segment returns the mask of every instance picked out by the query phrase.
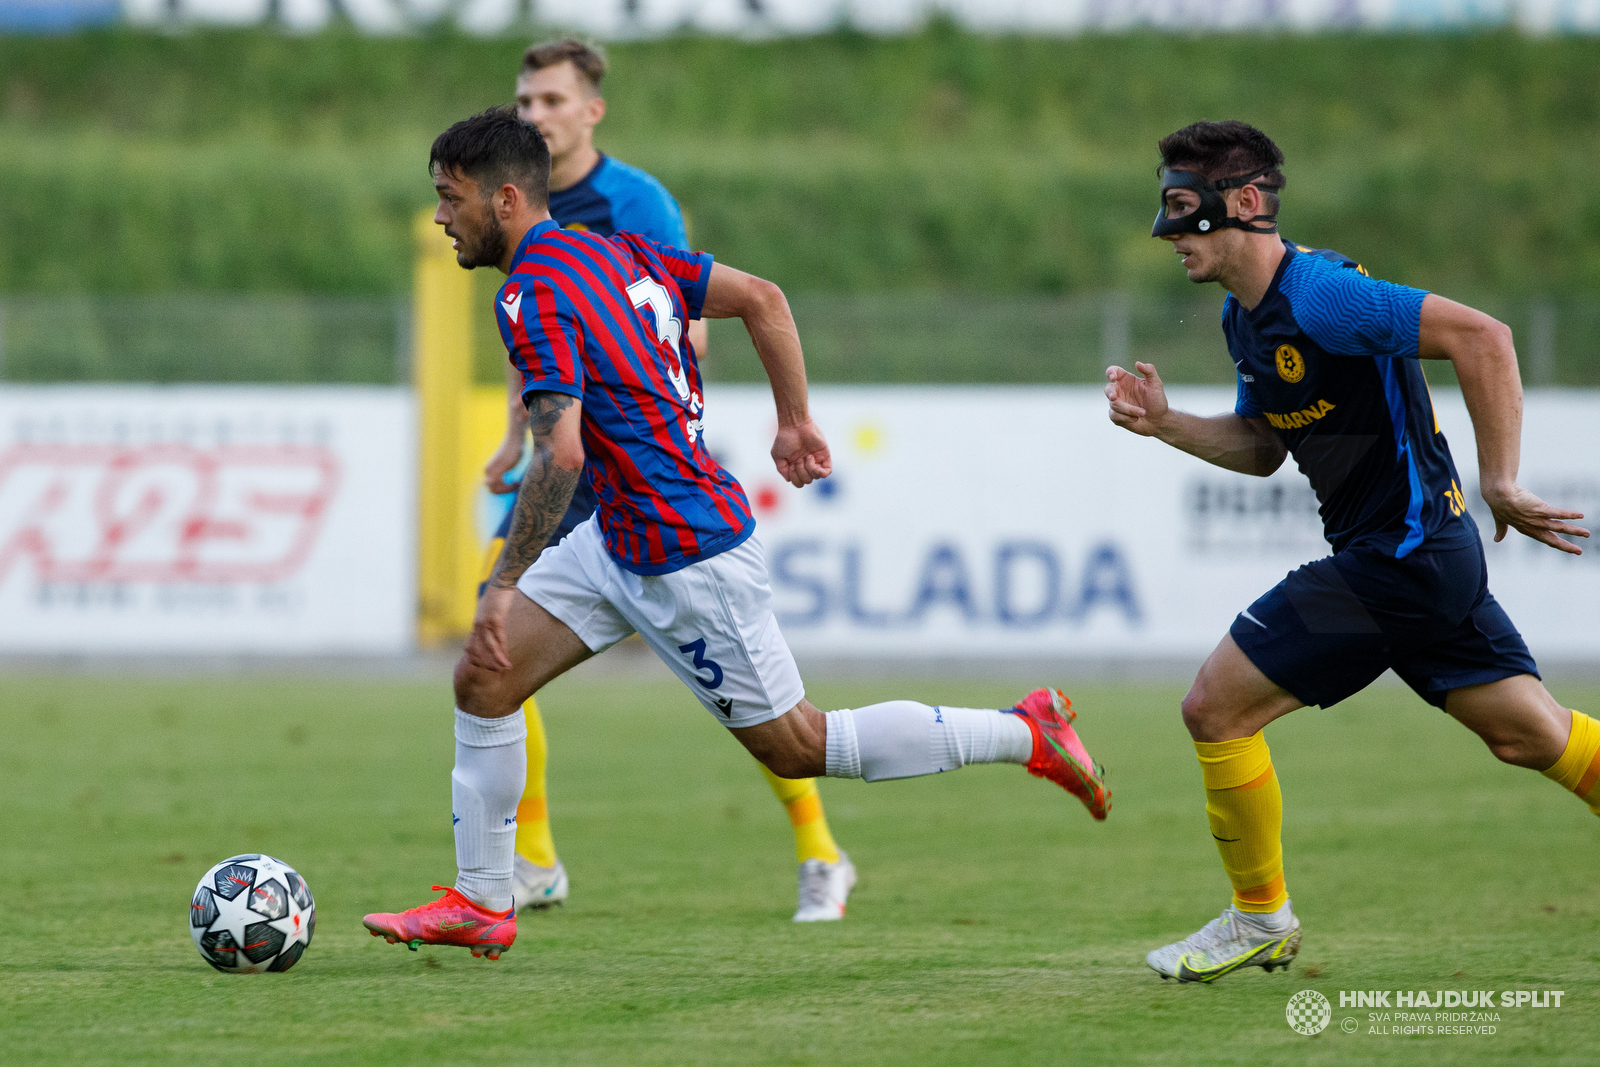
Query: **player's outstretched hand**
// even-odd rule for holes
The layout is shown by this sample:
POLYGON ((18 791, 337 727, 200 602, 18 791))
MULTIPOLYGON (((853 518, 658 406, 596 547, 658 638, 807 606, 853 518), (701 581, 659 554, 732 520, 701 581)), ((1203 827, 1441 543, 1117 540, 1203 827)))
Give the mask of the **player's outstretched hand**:
POLYGON ((1137 375, 1117 366, 1107 367, 1106 374, 1109 383, 1105 388, 1105 394, 1110 402, 1110 418, 1115 424, 1140 435, 1153 436, 1157 433, 1159 420, 1168 413, 1169 408, 1162 381, 1153 364, 1139 362, 1135 364, 1137 375))
POLYGON ((803 422, 790 426, 780 426, 771 452, 779 474, 792 485, 799 488, 831 475, 831 455, 825 437, 811 418, 807 417, 803 422))
POLYGON ((475 667, 496 673, 512 669, 513 665, 506 650, 505 620, 517 594, 515 588, 501 588, 491 583, 479 599, 471 633, 465 649, 468 659, 475 667))
POLYGON ((1485 489, 1484 497, 1495 519, 1496 529, 1494 540, 1499 543, 1506 535, 1508 528, 1513 528, 1527 536, 1567 553, 1581 555, 1582 549, 1558 535, 1588 538, 1591 534, 1588 530, 1565 521, 1585 517, 1580 512, 1560 509, 1546 503, 1525 488, 1513 484, 1508 490, 1493 493, 1485 489))
POLYGON ((484 469, 484 477, 485 485, 491 493, 504 494, 517 491, 520 483, 505 483, 504 475, 516 467, 522 458, 523 441, 520 436, 514 439, 509 437, 505 439, 488 461, 484 469))

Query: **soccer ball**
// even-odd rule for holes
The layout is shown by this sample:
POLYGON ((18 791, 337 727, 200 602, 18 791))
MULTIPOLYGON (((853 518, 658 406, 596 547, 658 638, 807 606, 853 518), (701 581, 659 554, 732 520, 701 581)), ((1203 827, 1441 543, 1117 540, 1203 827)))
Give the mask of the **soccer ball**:
POLYGON ((315 904, 309 888, 299 874, 281 860, 258 854, 236 855, 215 865, 201 878, 191 901, 190 924, 192 937, 202 957, 218 971, 229 973, 285 972, 298 961, 311 940, 315 924, 315 904))

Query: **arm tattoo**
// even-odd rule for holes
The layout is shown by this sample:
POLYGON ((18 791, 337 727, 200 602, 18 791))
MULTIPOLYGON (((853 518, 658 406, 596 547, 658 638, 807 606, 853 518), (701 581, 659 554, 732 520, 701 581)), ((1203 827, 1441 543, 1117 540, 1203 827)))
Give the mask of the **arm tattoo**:
POLYGON ((565 394, 541 391, 531 394, 529 405, 529 426, 532 433, 532 452, 514 507, 513 519, 503 548, 489 581, 495 588, 513 588, 525 570, 536 560, 567 510, 582 470, 568 470, 556 464, 551 436, 564 413, 576 403, 576 398, 565 394))

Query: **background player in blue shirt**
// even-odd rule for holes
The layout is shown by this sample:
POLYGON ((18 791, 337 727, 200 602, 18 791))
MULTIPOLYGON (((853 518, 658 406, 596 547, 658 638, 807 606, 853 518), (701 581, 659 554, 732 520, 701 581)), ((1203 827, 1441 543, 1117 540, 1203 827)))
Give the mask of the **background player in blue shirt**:
POLYGON ((1510 330, 1479 311, 1422 291, 1373 279, 1352 259, 1282 240, 1276 225, 1283 155, 1265 134, 1241 122, 1200 122, 1162 139, 1162 206, 1152 233, 1171 242, 1192 282, 1217 282, 1228 292, 1221 320, 1239 378, 1236 411, 1207 418, 1171 410, 1155 367, 1107 368, 1112 422, 1230 470, 1267 477, 1291 454, 1316 491, 1332 556, 1301 567, 1240 614, 1201 670, 1181 708, 1203 768, 1209 822, 1235 893, 1229 908, 1195 935, 1150 953, 1147 962, 1164 977, 1207 982, 1242 966, 1288 967, 1301 938, 1282 875, 1280 791, 1262 730, 1270 721, 1306 705, 1332 706, 1392 668, 1423 698, 1475 731, 1504 762, 1540 770, 1600 810, 1600 722, 1560 705, 1545 689, 1523 640, 1488 590, 1482 547, 1417 360, 1450 359, 1474 423, 1483 496, 1495 517, 1497 542, 1510 527, 1564 552, 1581 552, 1561 535, 1589 536, 1568 521, 1582 515, 1550 506, 1517 484, 1522 394, 1510 330))
MULTIPOLYGON (((609 237, 618 232, 637 233, 670 248, 689 248, 680 207, 661 182, 646 172, 598 152, 593 131, 607 111, 600 89, 607 61, 598 48, 568 38, 528 48, 515 86, 518 116, 538 127, 551 152, 549 212, 560 227, 609 237)), ((799 872, 799 903, 795 921, 841 920, 855 877, 854 866, 833 840, 814 779, 782 779, 762 768, 769 784, 785 807, 794 831, 799 872)), ((529 727, 527 784, 518 817, 515 897, 519 908, 559 903, 568 896, 568 876, 556 853, 547 810, 545 736, 536 703, 530 699, 526 711, 529 727)), ((507 434, 484 470, 490 492, 511 493, 517 486, 503 480, 521 461, 528 423, 520 373, 508 366, 507 434)), ((593 513, 597 502, 588 484, 580 482, 570 506, 549 543, 556 544, 593 513)), ((486 553, 485 575, 498 557, 512 518, 509 508, 486 553)), ((705 320, 694 319, 685 330, 697 357, 704 357, 707 334, 705 320)))

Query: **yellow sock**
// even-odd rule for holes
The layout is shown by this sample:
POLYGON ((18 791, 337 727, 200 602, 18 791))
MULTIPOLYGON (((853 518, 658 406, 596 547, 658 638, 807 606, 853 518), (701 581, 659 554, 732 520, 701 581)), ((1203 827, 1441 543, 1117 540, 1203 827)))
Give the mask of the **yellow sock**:
POLYGON ((553 867, 557 860, 549 822, 546 798, 546 773, 547 751, 545 733, 536 701, 530 697, 524 704, 527 733, 527 772, 525 788, 517 809, 516 851, 528 861, 542 867, 553 867))
POLYGON ((1234 888, 1234 905, 1239 911, 1263 913, 1277 910, 1287 899, 1282 864, 1281 835, 1282 811, 1281 792, 1265 740, 1259 731, 1251 737, 1215 743, 1195 742, 1206 789, 1208 819, 1225 869, 1234 888))
POLYGON ((807 859, 817 858, 829 864, 839 862, 840 853, 828 827, 819 793, 813 778, 793 780, 780 778, 763 766, 762 770, 774 792, 787 809, 795 834, 797 862, 804 863, 807 859))
POLYGON ((1564 753, 1554 765, 1542 773, 1586 802, 1593 813, 1600 815, 1600 722, 1574 709, 1569 737, 1564 753))

